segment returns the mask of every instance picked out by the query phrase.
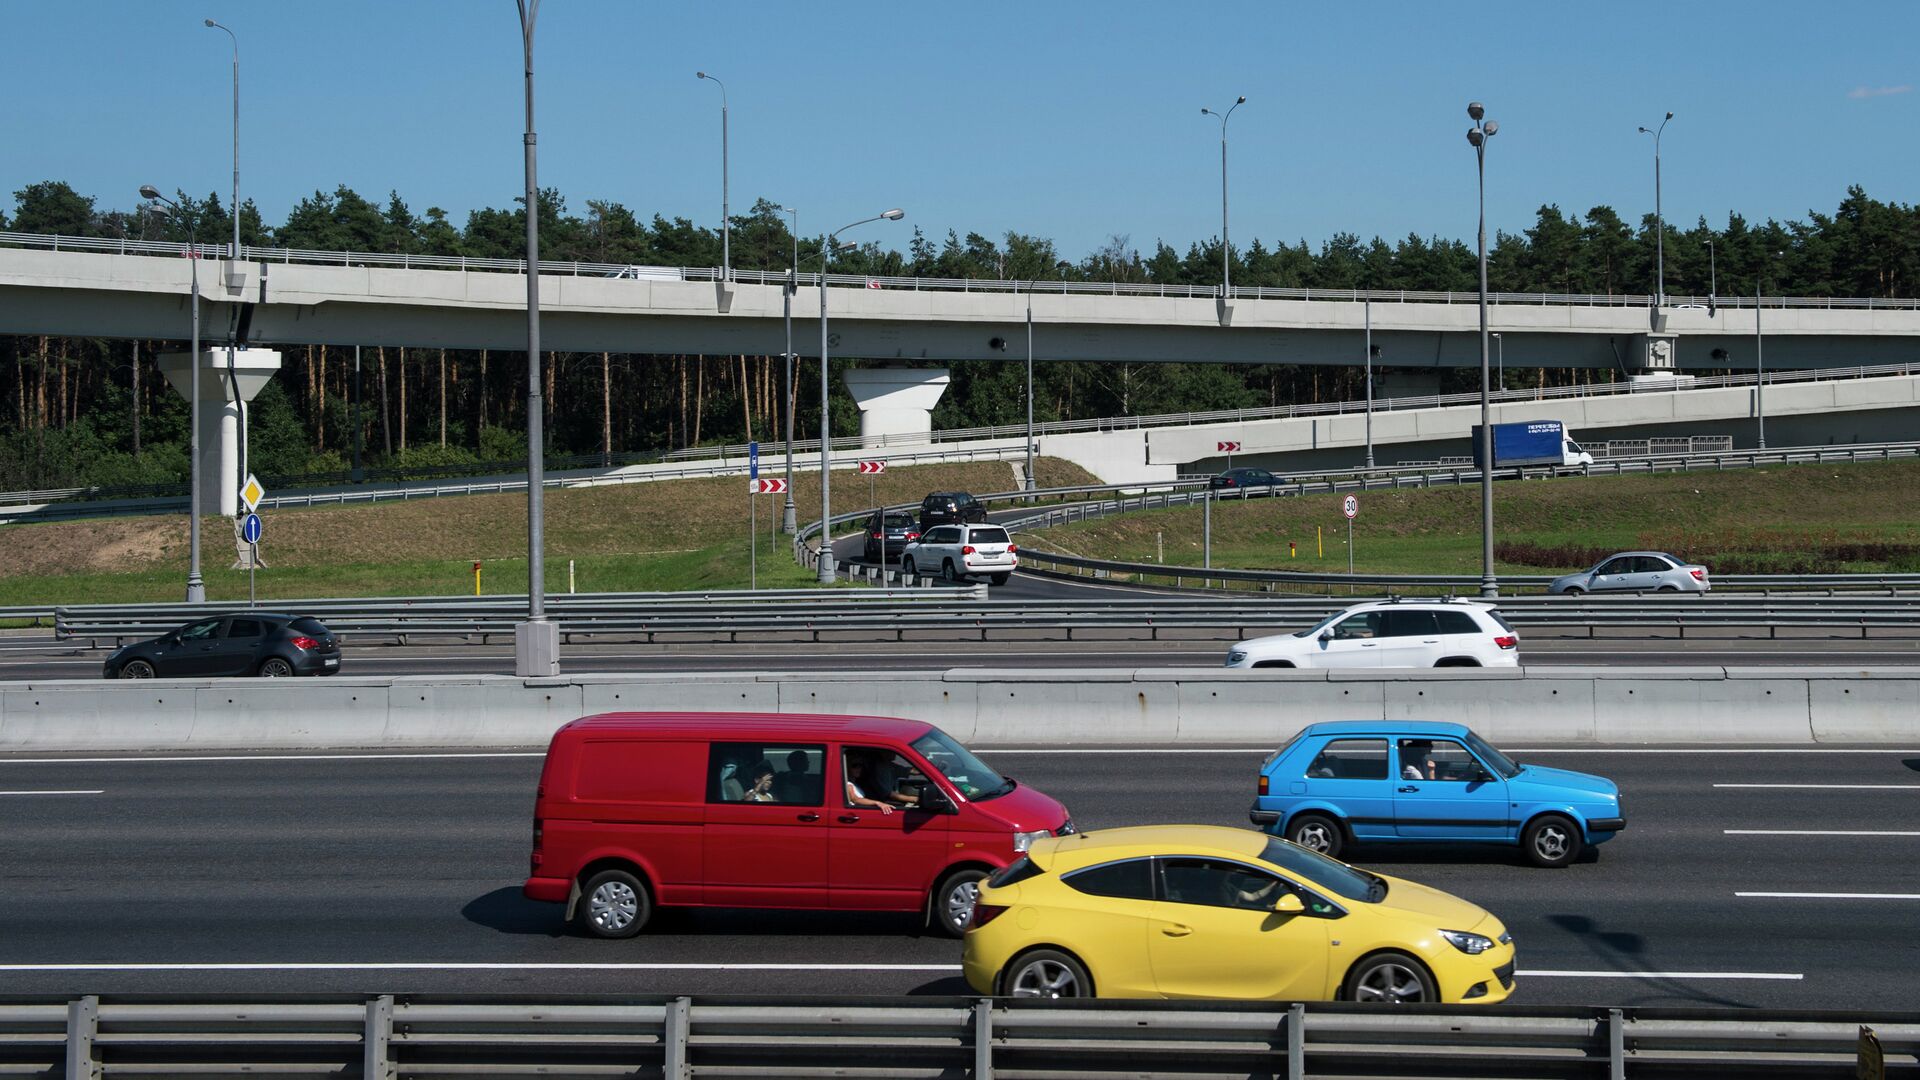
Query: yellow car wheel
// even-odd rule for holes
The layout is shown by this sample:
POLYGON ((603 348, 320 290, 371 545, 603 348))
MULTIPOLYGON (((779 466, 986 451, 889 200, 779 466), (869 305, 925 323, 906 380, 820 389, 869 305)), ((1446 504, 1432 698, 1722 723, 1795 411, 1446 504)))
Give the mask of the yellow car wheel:
POLYGON ((1433 978, 1419 961, 1405 954, 1396 952, 1381 952, 1365 958, 1349 972, 1344 995, 1347 1000, 1359 1003, 1396 1004, 1431 1004, 1438 1002, 1438 993, 1433 978))
POLYGON ((1023 954, 1010 963, 1001 975, 1000 988, 1003 995, 1014 997, 1032 997, 1052 999, 1094 997, 1093 985, 1084 967, 1073 957, 1061 951, 1049 949, 1038 949, 1023 954))

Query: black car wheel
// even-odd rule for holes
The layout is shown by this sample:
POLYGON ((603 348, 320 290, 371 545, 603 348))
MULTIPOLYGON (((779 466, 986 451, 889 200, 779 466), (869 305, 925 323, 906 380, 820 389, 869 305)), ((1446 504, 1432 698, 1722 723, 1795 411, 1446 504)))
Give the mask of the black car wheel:
POLYGON ((1331 858, 1338 858, 1345 838, 1339 825, 1325 816, 1310 813, 1300 815, 1288 826, 1286 838, 1295 844, 1331 858))
POLYGON ((652 901, 648 886, 632 873, 622 869, 608 869, 594 875, 582 888, 575 916, 576 924, 590 936, 606 939, 623 939, 635 936, 645 927, 652 913, 652 901))
POLYGON ((1578 586, 1569 586, 1563 591, 1563 595, 1570 597, 1578 597, 1583 596, 1586 590, 1578 586))
POLYGON ((1418 960, 1400 953, 1387 952, 1369 958, 1351 970, 1345 986, 1345 998, 1352 1002, 1382 1004, 1415 1004, 1436 1003, 1438 994, 1433 978, 1418 960))
POLYGON ((282 657, 270 657, 260 665, 258 674, 262 677, 271 678, 282 678, 291 677, 295 674, 292 664, 282 657))
POLYGON ((903 559, 901 572, 904 579, 910 582, 917 578, 916 564, 912 557, 904 557, 903 559))
POLYGON ((950 560, 944 560, 941 573, 942 580, 951 583, 958 581, 954 563, 950 560))
POLYGON ((1009 572, 991 574, 991 581, 994 586, 1002 586, 1007 584, 1012 576, 1009 572))
POLYGON ((118 677, 124 679, 148 679, 156 677, 156 670, 149 661, 136 659, 128 661, 122 665, 118 677))
POLYGON ((1579 829, 1572 821, 1557 815, 1545 815, 1530 822, 1523 832, 1521 844, 1524 854, 1534 865, 1545 868, 1562 868, 1576 860, 1583 850, 1584 842, 1579 829))

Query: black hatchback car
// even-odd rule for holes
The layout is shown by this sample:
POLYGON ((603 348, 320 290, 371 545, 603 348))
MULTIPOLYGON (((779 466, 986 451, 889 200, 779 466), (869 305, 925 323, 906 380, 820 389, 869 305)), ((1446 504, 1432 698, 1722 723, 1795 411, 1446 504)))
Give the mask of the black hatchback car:
POLYGON ((895 560, 908 544, 921 535, 912 515, 905 512, 876 510, 866 522, 863 558, 870 563, 882 563, 895 560))
POLYGON ((921 505, 919 515, 919 529, 923 534, 927 529, 938 525, 984 523, 987 517, 984 505, 971 493, 950 491, 929 493, 921 505))
POLYGON ((1231 489, 1236 490, 1251 488, 1269 487, 1286 483, 1284 479, 1277 476, 1266 470, 1248 467, 1236 467, 1213 476, 1209 480, 1209 488, 1213 490, 1231 489))
POLYGON ((338 672, 342 657, 338 638, 323 624, 310 617, 249 611, 200 619, 157 638, 128 645, 106 658, 102 674, 107 678, 119 678, 331 675, 338 672))

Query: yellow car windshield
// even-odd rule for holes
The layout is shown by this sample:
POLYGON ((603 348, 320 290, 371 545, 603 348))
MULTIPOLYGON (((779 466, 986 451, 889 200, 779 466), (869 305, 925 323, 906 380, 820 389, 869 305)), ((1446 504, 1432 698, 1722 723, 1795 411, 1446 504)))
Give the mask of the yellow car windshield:
POLYGON ((1386 885, 1384 880, 1287 841, 1276 838, 1269 840, 1261 855, 1262 860, 1287 871, 1322 889, 1349 900, 1367 902, 1378 902, 1386 896, 1386 885))

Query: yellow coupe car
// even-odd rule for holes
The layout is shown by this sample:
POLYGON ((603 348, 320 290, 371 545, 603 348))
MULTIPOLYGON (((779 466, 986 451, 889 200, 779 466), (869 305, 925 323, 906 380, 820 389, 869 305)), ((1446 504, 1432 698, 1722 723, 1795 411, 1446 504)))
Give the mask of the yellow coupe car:
POLYGON ((1284 840, 1248 830, 1209 826, 1152 826, 1106 830, 1035 840, 1025 856, 983 883, 964 942, 964 974, 971 988, 982 994, 1047 997, 1188 998, 1433 1003, 1498 1003, 1512 993, 1515 951, 1501 921, 1474 904, 1426 886, 1354 868, 1284 840))

